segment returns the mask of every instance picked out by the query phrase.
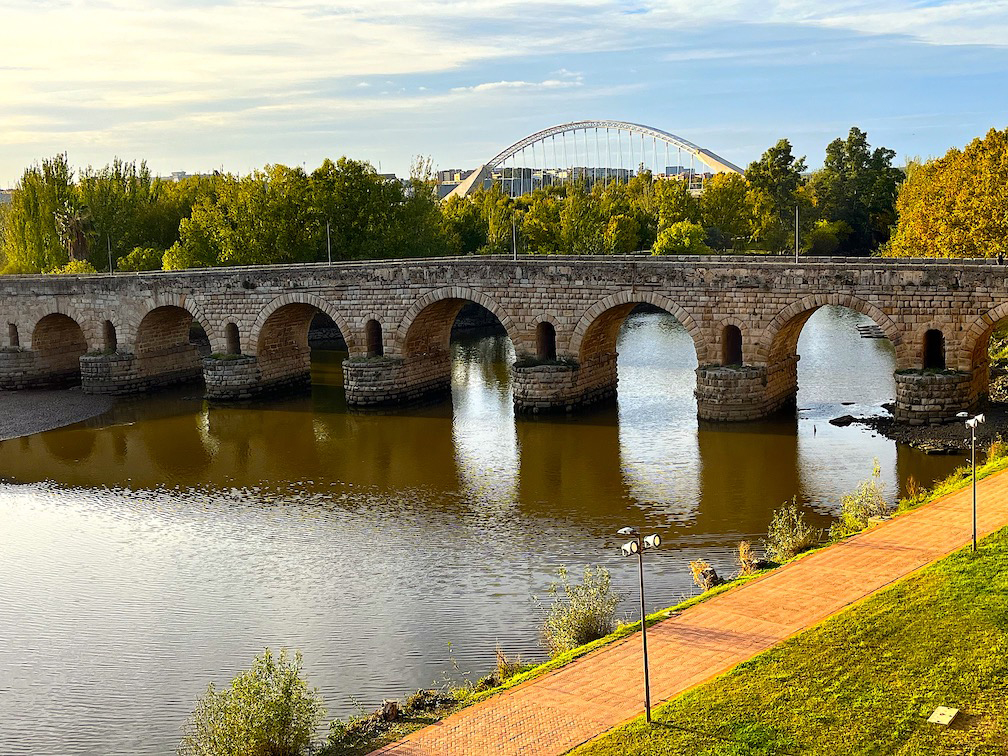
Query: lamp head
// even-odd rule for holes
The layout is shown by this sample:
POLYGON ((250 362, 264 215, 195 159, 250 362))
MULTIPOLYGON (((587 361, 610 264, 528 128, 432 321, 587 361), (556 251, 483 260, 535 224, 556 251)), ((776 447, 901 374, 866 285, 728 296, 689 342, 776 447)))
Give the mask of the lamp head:
POLYGON ((965 419, 969 417, 968 412, 964 411, 961 411, 957 413, 956 417, 961 419, 965 419))
POLYGON ((654 548, 658 548, 661 543, 661 539, 658 534, 654 534, 644 538, 644 548, 647 549, 654 548))
POLYGON ((639 552, 639 548, 637 540, 633 540, 626 543, 621 546, 621 551, 623 556, 630 556, 639 552))
POLYGON ((618 534, 626 536, 634 536, 638 535, 638 531, 635 528, 627 526, 622 528, 617 531, 618 534))

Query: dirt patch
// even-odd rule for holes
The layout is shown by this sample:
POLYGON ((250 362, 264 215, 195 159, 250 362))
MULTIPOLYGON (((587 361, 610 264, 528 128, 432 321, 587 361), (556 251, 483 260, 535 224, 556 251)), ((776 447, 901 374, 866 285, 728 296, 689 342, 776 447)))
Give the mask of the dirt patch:
POLYGON ((63 427, 101 415, 112 407, 115 400, 110 397, 84 394, 78 387, 64 390, 46 390, 0 391, 0 440, 6 440, 63 427))

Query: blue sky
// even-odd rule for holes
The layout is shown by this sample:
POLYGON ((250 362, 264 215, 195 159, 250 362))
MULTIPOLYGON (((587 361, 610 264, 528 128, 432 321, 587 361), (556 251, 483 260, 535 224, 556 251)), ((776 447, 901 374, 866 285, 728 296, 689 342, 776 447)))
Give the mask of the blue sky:
POLYGON ((95 2, 3 0, 0 26, 0 187, 14 184, 26 164, 65 150, 73 165, 103 165, 113 158, 146 159, 154 172, 225 170, 243 173, 270 162, 316 166, 324 158, 346 154, 404 176, 414 155, 428 156, 440 168, 473 167, 523 136, 553 124, 582 119, 626 119, 667 130, 744 166, 779 138, 787 136, 812 167, 821 164, 824 145, 858 124, 874 146, 888 146, 905 156, 936 156, 994 128, 1008 127, 1008 0, 978 2, 711 0, 648 2, 481 0, 361 0, 258 2, 119 0, 95 2))

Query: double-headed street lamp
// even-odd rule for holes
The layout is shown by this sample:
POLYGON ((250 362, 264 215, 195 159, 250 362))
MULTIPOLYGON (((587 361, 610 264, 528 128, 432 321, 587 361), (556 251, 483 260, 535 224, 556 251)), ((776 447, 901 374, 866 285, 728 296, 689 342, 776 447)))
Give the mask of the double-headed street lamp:
POLYGON ((659 547, 661 542, 660 536, 656 534, 643 537, 637 529, 630 527, 625 527, 617 531, 619 535, 630 536, 634 539, 621 546, 623 556, 637 555, 639 563, 642 636, 644 683, 646 718, 647 723, 651 723, 651 715, 646 632, 646 618, 642 554, 644 550, 659 547))
POLYGON ((958 418, 965 419, 965 426, 971 430, 971 455, 972 477, 972 551, 975 552, 977 544, 976 505, 976 465, 975 461, 976 441, 976 429, 978 425, 985 423, 985 418, 984 414, 979 414, 971 418, 967 412, 964 411, 957 414, 958 418))

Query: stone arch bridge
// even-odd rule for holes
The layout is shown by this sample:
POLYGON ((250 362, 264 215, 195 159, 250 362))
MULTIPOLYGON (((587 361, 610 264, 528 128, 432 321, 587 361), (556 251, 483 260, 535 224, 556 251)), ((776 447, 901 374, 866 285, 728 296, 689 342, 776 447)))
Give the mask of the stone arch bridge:
POLYGON ((861 258, 701 257, 466 257, 82 276, 11 276, 0 278, 0 388, 13 389, 82 382, 85 392, 134 393, 203 376, 208 398, 234 401, 310 382, 309 326, 316 313, 325 312, 340 330, 351 352, 343 367, 347 403, 358 406, 395 405, 450 387, 450 327, 468 301, 484 306, 498 318, 520 356, 513 369, 515 406, 520 411, 571 409, 613 396, 616 386, 616 340, 620 325, 634 307, 644 302, 668 311, 686 328, 696 347, 698 416, 712 420, 748 420, 768 415, 793 402, 797 389, 797 340, 802 327, 814 310, 826 304, 846 306, 871 318, 896 349, 897 418, 913 423, 938 422, 977 405, 988 387, 987 343, 996 325, 1008 316, 1006 269, 981 260, 888 260, 861 258), (214 356, 201 358, 188 337, 194 320, 206 331, 214 356))

